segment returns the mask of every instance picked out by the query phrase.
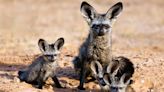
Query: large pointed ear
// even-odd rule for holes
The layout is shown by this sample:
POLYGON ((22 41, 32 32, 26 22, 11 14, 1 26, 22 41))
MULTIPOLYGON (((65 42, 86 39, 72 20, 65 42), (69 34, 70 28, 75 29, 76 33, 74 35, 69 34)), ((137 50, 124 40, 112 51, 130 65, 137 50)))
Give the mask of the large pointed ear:
POLYGON ((110 74, 112 69, 112 65, 114 64, 109 64, 106 69, 106 73, 109 73, 110 74))
POLYGON ((41 52, 46 52, 44 51, 48 50, 49 46, 47 42, 43 39, 39 39, 38 43, 39 49, 40 47, 41 52))
POLYGON ((122 2, 119 2, 114 5, 107 11, 106 16, 107 17, 111 20, 117 18, 117 17, 123 9, 123 5, 122 2))
POLYGON ((54 47, 56 47, 58 51, 64 44, 64 38, 60 38, 55 42, 54 47))
POLYGON ((131 79, 131 74, 129 73, 124 73, 120 79, 120 82, 123 84, 129 85, 130 84, 134 81, 132 80, 131 79))
POLYGON ((106 84, 109 85, 111 84, 110 75, 109 73, 105 73, 103 78, 106 84))
POLYGON ((101 64, 97 61, 93 61, 92 63, 91 61, 91 66, 90 67, 94 74, 97 75, 98 75, 98 76, 103 78, 103 74, 101 73, 103 73, 103 69, 101 64))
POLYGON ((91 20, 93 20, 95 18, 96 14, 97 14, 95 10, 91 5, 84 1, 83 1, 81 5, 81 8, 80 8, 82 15, 86 18, 87 22, 91 22, 91 20))

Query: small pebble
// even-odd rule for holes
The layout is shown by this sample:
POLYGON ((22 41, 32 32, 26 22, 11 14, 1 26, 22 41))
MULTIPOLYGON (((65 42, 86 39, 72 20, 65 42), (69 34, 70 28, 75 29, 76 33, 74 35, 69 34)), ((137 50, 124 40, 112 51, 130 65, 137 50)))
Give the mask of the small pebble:
POLYGON ((21 80, 17 77, 14 77, 14 82, 15 82, 19 83, 20 81, 21 80))

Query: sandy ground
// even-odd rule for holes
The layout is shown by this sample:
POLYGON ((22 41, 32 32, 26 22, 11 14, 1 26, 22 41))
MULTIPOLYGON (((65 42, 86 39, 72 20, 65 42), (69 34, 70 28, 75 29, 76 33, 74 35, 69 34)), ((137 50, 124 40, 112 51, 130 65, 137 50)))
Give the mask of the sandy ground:
MULTIPOLYGON (((88 33, 88 28, 87 24, 82 17, 79 8, 82 1, 80 0, 14 0, 0 0, 0 92, 67 92, 74 92, 78 91, 76 88, 79 83, 78 78, 73 69, 71 61, 77 55, 79 46, 83 42, 86 37, 88 33), (61 52, 60 59, 60 66, 58 70, 58 76, 63 86, 67 87, 64 89, 58 89, 52 86, 53 83, 50 78, 42 90, 35 88, 28 84, 24 82, 20 82, 17 76, 18 70, 27 67, 40 52, 38 47, 37 42, 39 38, 43 38, 50 43, 55 41, 59 37, 64 37, 66 41, 64 47, 61 52)), ((127 57, 131 59, 135 66, 135 73, 133 77, 134 81, 133 88, 138 92, 164 92, 164 50, 164 0, 124 0, 124 8, 123 12, 119 17, 113 27, 113 48, 112 46, 114 56, 123 56, 127 57)), ((116 0, 92 0, 88 1, 101 13, 106 12, 111 5, 117 2, 116 0)), ((85 84, 87 91, 95 92, 95 91, 99 90, 99 86, 95 82, 92 82, 85 84)))

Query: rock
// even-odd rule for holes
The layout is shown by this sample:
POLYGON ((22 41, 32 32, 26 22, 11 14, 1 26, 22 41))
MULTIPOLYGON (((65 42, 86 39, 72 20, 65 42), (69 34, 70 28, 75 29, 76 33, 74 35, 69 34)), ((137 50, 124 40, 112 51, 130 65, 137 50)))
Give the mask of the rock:
POLYGON ((15 82, 19 83, 20 81, 21 80, 17 77, 14 77, 14 82, 15 82))

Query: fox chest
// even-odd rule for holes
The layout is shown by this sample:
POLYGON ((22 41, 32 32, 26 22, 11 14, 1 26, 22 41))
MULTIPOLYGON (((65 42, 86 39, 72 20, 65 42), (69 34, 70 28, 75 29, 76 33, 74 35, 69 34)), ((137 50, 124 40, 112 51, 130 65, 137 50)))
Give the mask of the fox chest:
POLYGON ((108 47, 102 46, 92 45, 90 46, 89 47, 87 51, 88 57, 89 58, 91 58, 98 61, 105 62, 109 60, 110 56, 110 48, 108 47))
POLYGON ((57 64, 56 64, 50 63, 52 64, 47 64, 43 65, 43 67, 41 71, 45 73, 52 74, 55 72, 57 64))

